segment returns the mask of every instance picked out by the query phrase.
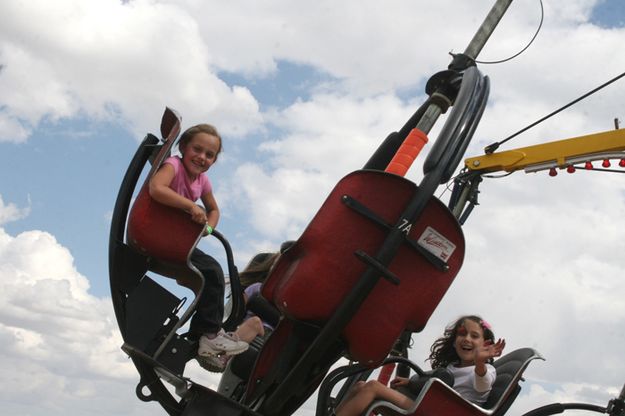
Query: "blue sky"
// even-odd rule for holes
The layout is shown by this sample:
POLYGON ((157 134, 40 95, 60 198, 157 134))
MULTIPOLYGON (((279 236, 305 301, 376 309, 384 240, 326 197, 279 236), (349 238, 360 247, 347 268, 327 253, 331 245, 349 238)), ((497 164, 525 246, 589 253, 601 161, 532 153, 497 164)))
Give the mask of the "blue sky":
POLYGON ((605 0, 599 2, 593 9, 591 15, 591 21, 605 28, 617 28, 625 26, 625 3, 613 0, 605 0))
POLYGON ((2 191, 3 198, 21 207, 30 207, 30 214, 22 220, 7 224, 5 229, 12 234, 31 229, 43 229, 54 235, 61 244, 69 248, 74 254, 76 266, 85 275, 95 277, 91 280, 95 294, 104 295, 107 290, 107 258, 109 221, 106 213, 112 210, 111 195, 114 196, 136 144, 128 133, 115 124, 93 122, 83 119, 71 119, 54 123, 44 122, 33 131, 33 140, 19 144, 3 144, 2 169, 4 178, 20 178, 19 182, 14 183, 2 191))
MULTIPOLYGON (((448 51, 462 51, 491 6, 491 0, 387 3, 346 1, 296 5, 281 0, 262 5, 243 1, 202 3, 170 0, 25 2, 10 0, 0 4, 0 262, 0 343, 6 362, 0 380, 11 388, 0 394, 0 403, 9 414, 56 415, 90 414, 94 399, 103 414, 149 414, 155 410, 134 398, 135 373, 121 351, 109 299, 107 256, 110 215, 122 176, 143 135, 157 131, 165 105, 180 111, 184 127, 208 120, 223 133, 225 152, 209 173, 223 214, 218 228, 230 239, 240 268, 258 251, 275 249, 284 240, 297 238, 335 183, 345 174, 362 166, 387 133, 400 128, 425 97, 423 87, 429 76, 449 64, 448 51)), ((413 356, 419 362, 444 325, 461 313, 476 312, 486 315, 512 347, 534 346, 549 359, 532 370, 517 409, 557 400, 602 400, 622 386, 625 369, 620 358, 624 336, 615 326, 625 315, 622 288, 625 194, 621 175, 580 174, 573 175, 519 174, 483 183, 480 204, 466 225, 467 252, 464 268, 422 335, 415 340, 413 356), (605 340, 605 354, 596 358, 595 339, 605 340)), ((545 0, 545 23, 535 42, 524 54, 505 64, 480 66, 492 81, 491 100, 466 156, 478 155, 485 145, 510 134, 624 71, 625 2, 617 0, 545 0)), ((622 80, 512 141, 505 149, 611 129, 615 117, 622 119, 622 80)), ((539 22, 538 0, 516 0, 479 58, 497 61, 515 53, 529 41, 539 22)), ((189 375, 209 386, 216 378, 192 367, 189 375)), ((417 183, 421 177, 420 158, 407 176, 417 183)), ((201 242, 206 251, 216 250, 209 240, 201 242)), ((297 414, 313 414, 309 405, 297 414)))

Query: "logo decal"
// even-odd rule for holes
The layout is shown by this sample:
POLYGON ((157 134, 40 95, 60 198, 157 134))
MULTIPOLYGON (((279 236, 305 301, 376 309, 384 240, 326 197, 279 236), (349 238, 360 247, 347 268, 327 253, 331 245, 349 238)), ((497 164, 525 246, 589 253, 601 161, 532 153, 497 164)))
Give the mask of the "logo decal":
POLYGON ((432 228, 428 226, 421 235, 418 240, 418 244, 442 260, 447 261, 456 249, 456 245, 432 228))

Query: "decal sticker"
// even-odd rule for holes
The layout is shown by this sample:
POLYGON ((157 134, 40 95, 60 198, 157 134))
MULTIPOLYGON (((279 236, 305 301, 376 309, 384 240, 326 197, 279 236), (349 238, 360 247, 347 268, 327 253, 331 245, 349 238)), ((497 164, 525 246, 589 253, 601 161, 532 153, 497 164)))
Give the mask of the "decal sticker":
POLYGON ((418 240, 418 244, 440 259, 446 261, 451 257, 457 246, 428 225, 418 240))

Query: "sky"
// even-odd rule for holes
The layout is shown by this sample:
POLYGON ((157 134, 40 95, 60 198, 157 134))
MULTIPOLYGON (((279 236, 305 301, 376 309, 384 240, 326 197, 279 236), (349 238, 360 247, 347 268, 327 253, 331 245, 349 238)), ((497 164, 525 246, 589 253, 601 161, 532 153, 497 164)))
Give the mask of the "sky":
MULTIPOLYGON (((492 6, 493 0, 333 1, 301 2, 284 1, 110 0, 8 0, 0 3, 0 348, 0 405, 5 415, 165 415, 157 405, 143 403, 133 395, 138 375, 123 352, 110 298, 107 258, 111 214, 121 179, 138 145, 147 132, 157 133, 166 105, 181 113, 184 128, 203 122, 215 124, 223 135, 224 152, 209 173, 222 214, 218 228, 231 241, 239 269, 257 252, 276 250, 282 241, 297 239, 340 177, 362 167, 387 134, 399 129, 425 99, 426 79, 449 65, 449 52, 462 52, 492 6)), ((422 333, 414 335, 411 358, 423 366, 430 345, 448 323, 465 313, 481 314, 507 342, 507 351, 528 346, 537 349, 547 360, 530 364, 522 392, 509 414, 518 414, 555 401, 586 401, 604 406, 625 383, 624 278, 625 187, 622 174, 562 171, 558 176, 519 173, 482 182, 478 206, 463 228, 467 248, 463 267, 422 333)), ((617 0, 544 0, 544 26, 526 52, 504 63, 478 65, 491 81, 490 100, 466 156, 480 155, 484 146, 506 137, 624 71, 625 2, 617 0)), ((614 118, 625 121, 622 103, 625 80, 620 80, 508 142, 502 150, 614 129, 614 118)), ((513 55, 529 43, 541 19, 539 0, 515 0, 478 58, 482 61, 497 61, 513 55)), ((429 133, 430 141, 406 177, 417 183, 422 179, 422 159, 434 142, 443 120, 429 133)), ((190 363, 187 374, 195 381, 214 388, 219 378, 190 363)), ((207 239, 199 247, 219 258, 218 246, 207 239)), ((295 414, 314 415, 314 403, 308 402, 295 414)), ((445 202, 450 195, 442 185, 436 195, 445 202)))

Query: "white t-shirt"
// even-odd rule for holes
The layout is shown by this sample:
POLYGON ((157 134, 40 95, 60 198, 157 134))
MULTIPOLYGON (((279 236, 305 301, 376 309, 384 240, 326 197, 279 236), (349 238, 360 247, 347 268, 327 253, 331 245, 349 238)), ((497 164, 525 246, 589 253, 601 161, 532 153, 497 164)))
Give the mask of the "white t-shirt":
POLYGON ((486 402, 493 384, 496 378, 496 370, 491 364, 486 364, 486 374, 480 377, 475 372, 475 366, 457 367, 453 364, 448 364, 447 369, 454 375, 454 384, 453 389, 461 395, 465 399, 480 405, 486 402))

